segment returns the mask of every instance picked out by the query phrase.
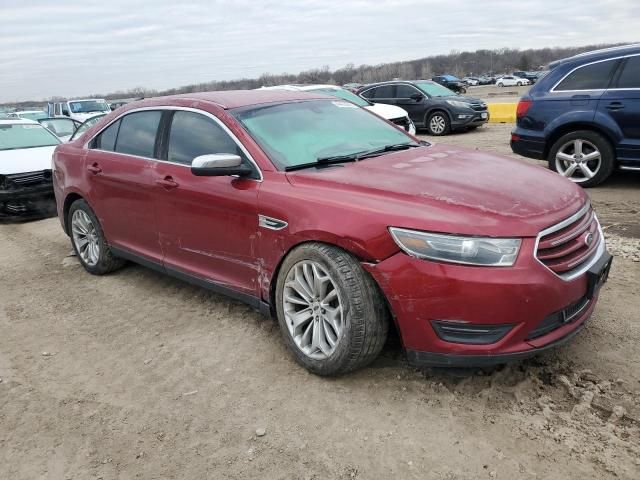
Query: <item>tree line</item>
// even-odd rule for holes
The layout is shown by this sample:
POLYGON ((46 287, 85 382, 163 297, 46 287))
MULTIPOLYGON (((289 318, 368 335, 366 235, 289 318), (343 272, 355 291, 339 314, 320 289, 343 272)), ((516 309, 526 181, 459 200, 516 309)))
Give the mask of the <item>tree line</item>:
MULTIPOLYGON (((111 99, 135 98, 219 90, 252 89, 267 86, 286 84, 314 84, 318 83, 343 85, 349 83, 360 83, 364 84, 395 79, 428 79, 436 75, 451 74, 459 77, 487 75, 494 76, 520 70, 542 70, 552 61, 595 49, 616 46, 615 45, 590 45, 579 47, 559 47, 521 50, 516 48, 486 49, 461 52, 453 49, 449 54, 430 56, 418 59, 373 65, 360 65, 350 64, 332 71, 328 66, 304 71, 297 74, 284 73, 280 74, 265 73, 257 78, 244 78, 233 80, 197 83, 160 91, 141 87, 104 94, 93 94, 88 97, 111 99)), ((22 106, 35 102, 21 102, 22 106)))

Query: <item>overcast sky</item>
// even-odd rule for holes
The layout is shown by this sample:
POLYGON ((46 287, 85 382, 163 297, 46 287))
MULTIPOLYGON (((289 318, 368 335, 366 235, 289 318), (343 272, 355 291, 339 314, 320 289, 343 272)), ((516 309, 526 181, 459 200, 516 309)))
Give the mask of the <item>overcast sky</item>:
POLYGON ((55 95, 72 96, 109 92, 141 86, 162 89, 194 83, 257 76, 263 73, 296 73, 302 70, 328 65, 333 69, 352 63, 359 65, 417 58, 458 50, 509 47, 577 46, 587 44, 640 41, 640 0, 525 1, 509 0, 467 0, 463 1, 397 0, 358 1, 334 0, 0 0, 0 101, 40 99, 55 95))

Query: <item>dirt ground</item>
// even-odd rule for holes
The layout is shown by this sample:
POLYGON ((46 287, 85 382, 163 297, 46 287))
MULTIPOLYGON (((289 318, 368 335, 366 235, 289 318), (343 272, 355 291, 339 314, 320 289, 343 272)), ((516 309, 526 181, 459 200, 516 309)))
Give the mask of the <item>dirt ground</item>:
MULTIPOLYGON (((640 174, 618 174, 603 187, 588 190, 608 236, 609 248, 616 257, 609 281, 588 327, 569 344, 532 360, 488 372, 418 371, 407 365, 398 344, 391 342, 373 366, 340 378, 326 379, 309 374, 293 362, 282 341, 276 324, 239 303, 133 265, 106 277, 89 276, 69 254, 70 244, 55 218, 29 223, 0 225, 0 479, 6 479, 376 479, 640 479, 640 174)), ((496 124, 468 134, 453 135, 441 141, 508 154, 509 125, 496 124)))

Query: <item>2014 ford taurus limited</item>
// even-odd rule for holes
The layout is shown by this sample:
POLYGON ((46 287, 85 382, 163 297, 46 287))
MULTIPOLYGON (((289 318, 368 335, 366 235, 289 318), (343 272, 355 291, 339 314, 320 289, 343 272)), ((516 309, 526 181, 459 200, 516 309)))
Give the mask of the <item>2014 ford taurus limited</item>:
POLYGON ((85 270, 98 276, 115 270, 130 260, 229 295, 277 317, 286 343, 299 363, 318 375, 340 374, 369 364, 381 351, 390 325, 396 325, 411 362, 421 365, 488 365, 529 356, 570 339, 591 316, 611 262, 598 221, 583 191, 573 183, 542 168, 484 153, 443 145, 428 145, 352 103, 324 95, 289 91, 259 90, 203 93, 146 100, 130 104, 110 114, 73 141, 57 147, 54 156, 54 184, 59 217, 85 270))

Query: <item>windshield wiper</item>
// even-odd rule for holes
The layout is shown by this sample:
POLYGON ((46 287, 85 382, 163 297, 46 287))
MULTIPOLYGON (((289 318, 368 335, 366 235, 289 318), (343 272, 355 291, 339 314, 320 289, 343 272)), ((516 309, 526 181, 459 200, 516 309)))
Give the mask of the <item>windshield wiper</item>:
POLYGON ((397 144, 387 145, 381 148, 363 151, 350 154, 321 157, 318 157, 315 162, 309 162, 297 165, 293 165, 285 167, 285 171, 293 171, 308 168, 334 164, 352 162, 358 161, 363 159, 381 155, 389 152, 403 150, 421 146, 420 144, 412 143, 405 143, 401 144, 397 144))

